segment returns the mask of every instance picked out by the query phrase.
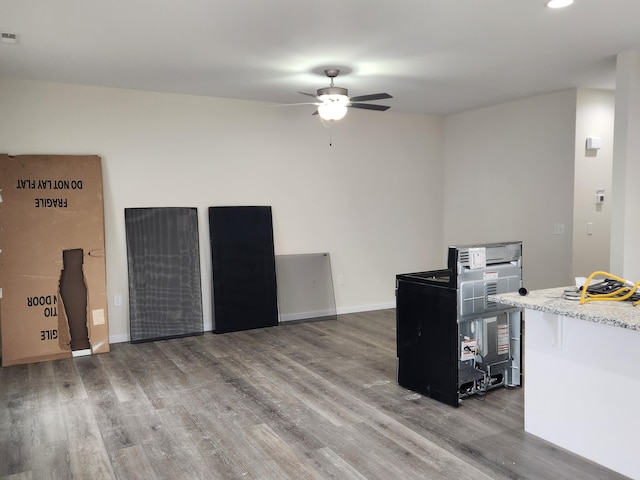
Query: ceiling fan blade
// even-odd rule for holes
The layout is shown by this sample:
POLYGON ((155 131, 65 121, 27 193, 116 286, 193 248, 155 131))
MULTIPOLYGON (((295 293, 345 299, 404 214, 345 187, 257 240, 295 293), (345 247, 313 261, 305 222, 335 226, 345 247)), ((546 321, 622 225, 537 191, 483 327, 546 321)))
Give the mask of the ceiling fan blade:
POLYGON ((370 101, 375 100, 379 100, 393 98, 392 96, 387 93, 377 93, 379 94, 375 94, 365 95, 352 97, 349 99, 353 102, 370 101))
POLYGON ((275 104, 270 106, 275 107, 292 106, 303 105, 315 105, 317 106, 321 104, 322 103, 316 102, 298 102, 300 103, 282 104, 275 104))
POLYGON ((358 103, 350 103, 349 107, 365 109, 372 110, 381 111, 385 111, 390 108, 390 106, 378 105, 374 104, 358 103))
POLYGON ((310 96, 316 98, 318 97, 316 96, 318 95, 309 93, 303 92, 296 92, 303 95, 310 96))

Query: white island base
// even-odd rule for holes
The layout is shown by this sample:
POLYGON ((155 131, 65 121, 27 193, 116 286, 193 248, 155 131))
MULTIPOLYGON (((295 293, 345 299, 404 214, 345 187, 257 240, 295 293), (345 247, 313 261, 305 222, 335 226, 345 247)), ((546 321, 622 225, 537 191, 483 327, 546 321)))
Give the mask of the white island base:
POLYGON ((640 335, 639 331, 531 309, 525 309, 525 362, 524 381, 525 431, 535 435, 631 478, 640 478, 640 335))

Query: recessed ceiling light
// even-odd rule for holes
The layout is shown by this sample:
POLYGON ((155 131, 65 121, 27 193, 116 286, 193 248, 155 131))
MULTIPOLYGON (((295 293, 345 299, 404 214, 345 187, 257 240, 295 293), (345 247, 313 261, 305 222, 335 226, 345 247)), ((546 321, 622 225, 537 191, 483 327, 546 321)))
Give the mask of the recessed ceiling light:
POLYGON ((563 8, 573 4, 573 0, 549 0, 546 5, 550 8, 563 8))

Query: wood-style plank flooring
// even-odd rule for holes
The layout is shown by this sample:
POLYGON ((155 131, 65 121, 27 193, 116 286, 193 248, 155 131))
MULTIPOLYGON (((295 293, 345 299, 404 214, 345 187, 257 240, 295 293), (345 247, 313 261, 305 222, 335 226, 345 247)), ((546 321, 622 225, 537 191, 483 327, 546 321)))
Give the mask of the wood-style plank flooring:
POLYGON ((0 368, 0 478, 5 479, 339 479, 379 479, 383 480, 436 479, 454 480, 521 479, 580 480, 625 478, 523 432, 523 389, 493 389, 483 400, 470 398, 457 410, 404 389, 396 384, 395 310, 338 316, 338 320, 304 323, 219 335, 213 334, 141 344, 115 344, 110 354, 0 368))

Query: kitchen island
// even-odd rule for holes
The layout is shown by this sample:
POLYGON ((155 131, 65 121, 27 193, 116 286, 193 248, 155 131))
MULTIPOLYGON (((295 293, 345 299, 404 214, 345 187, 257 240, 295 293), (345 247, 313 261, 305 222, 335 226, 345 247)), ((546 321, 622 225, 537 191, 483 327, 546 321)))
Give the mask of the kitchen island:
POLYGON ((581 305, 578 301, 564 300, 564 287, 529 292, 525 297, 513 292, 487 297, 492 302, 524 308, 524 408, 525 430, 559 446, 632 478, 640 478, 640 331, 640 306, 635 307, 629 302, 593 301, 581 305))

